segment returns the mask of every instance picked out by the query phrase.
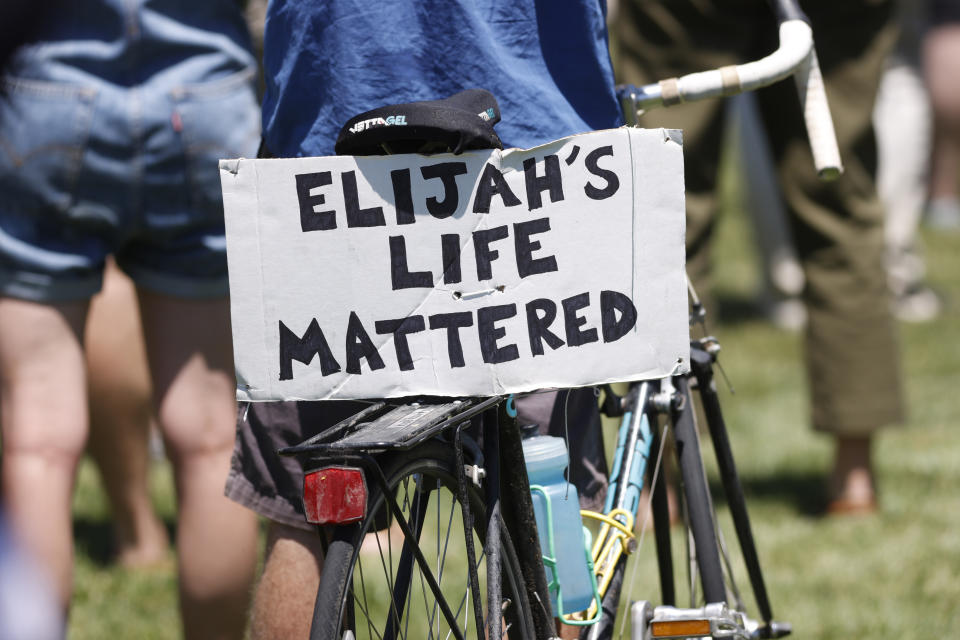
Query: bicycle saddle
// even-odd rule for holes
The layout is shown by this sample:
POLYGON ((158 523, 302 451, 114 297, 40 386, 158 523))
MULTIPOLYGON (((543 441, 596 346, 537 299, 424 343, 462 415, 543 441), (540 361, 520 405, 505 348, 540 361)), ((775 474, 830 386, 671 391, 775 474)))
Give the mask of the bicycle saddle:
POLYGON ((413 102, 380 107, 354 116, 341 128, 334 148, 337 155, 378 155, 400 153, 417 153, 460 152, 472 149, 502 149, 502 144, 493 127, 500 119, 500 109, 492 93, 482 89, 469 89, 440 100, 413 102))

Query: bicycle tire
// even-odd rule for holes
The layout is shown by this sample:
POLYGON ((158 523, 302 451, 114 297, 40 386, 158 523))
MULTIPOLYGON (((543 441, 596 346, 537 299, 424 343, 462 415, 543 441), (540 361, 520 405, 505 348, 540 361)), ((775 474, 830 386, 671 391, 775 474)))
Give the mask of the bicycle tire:
MULTIPOLYGON (((462 506, 457 499, 457 485, 454 455, 450 445, 432 441, 407 452, 396 453, 383 466, 384 476, 408 522, 416 522, 415 515, 421 515, 422 533, 418 546, 433 562, 431 571, 450 610, 456 614, 457 625, 449 626, 418 562, 405 563, 401 558, 410 545, 402 534, 389 527, 376 531, 378 524, 393 520, 392 515, 384 519, 385 496, 373 482, 369 485, 368 516, 358 525, 337 527, 325 559, 315 607, 311 640, 342 640, 349 629, 357 640, 390 637, 389 626, 398 638, 447 637, 453 626, 465 637, 476 636, 476 625, 468 578, 466 554, 458 552, 466 543, 462 525, 462 506), (412 572, 405 587, 395 579, 402 566, 408 566, 412 572), (379 614, 374 613, 373 598, 381 598, 379 614), (440 534, 443 528, 442 539, 426 540, 424 536, 440 534), (401 597, 394 598, 398 584, 401 597), (427 506, 418 510, 416 503, 427 506), (367 551, 361 550, 366 539, 367 551), (395 550, 398 539, 402 546, 395 550)), ((501 581, 505 606, 502 613, 504 637, 525 639, 534 637, 532 616, 517 558, 509 534, 501 524, 501 581)), ((479 565, 477 573, 481 582, 485 580, 485 561, 482 553, 487 521, 482 493, 474 484, 468 484, 469 510, 473 518, 473 535, 479 565)), ((486 620, 485 588, 482 584, 480 590, 486 620)))

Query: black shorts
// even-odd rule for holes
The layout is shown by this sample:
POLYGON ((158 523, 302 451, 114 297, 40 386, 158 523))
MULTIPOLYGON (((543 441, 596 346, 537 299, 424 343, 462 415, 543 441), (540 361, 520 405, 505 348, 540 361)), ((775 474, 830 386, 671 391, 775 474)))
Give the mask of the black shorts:
MULTIPOLYGON (((314 528, 305 520, 302 499, 303 474, 298 459, 277 455, 277 449, 297 444, 363 409, 368 403, 352 401, 326 401, 322 402, 273 402, 242 404, 239 411, 236 443, 225 492, 228 497, 273 521, 308 530, 314 528)), ((571 480, 577 488, 583 508, 600 509, 606 494, 607 474, 600 420, 593 388, 538 392, 521 396, 517 402, 520 424, 538 423, 541 431, 560 437, 567 433, 571 456, 571 480)))

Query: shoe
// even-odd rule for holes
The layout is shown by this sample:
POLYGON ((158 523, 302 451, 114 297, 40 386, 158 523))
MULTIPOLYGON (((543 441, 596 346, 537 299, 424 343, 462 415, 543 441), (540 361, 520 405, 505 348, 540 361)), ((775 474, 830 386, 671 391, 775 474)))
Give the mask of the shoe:
POLYGON ((877 511, 876 486, 871 461, 871 438, 867 436, 841 436, 836 439, 837 444, 835 462, 828 483, 828 502, 825 509, 826 515, 847 516, 872 514, 877 511))
POLYGON ((844 498, 837 498, 829 502, 826 508, 826 514, 832 516, 862 516, 874 514, 879 509, 875 497, 866 501, 860 500, 852 500, 844 498))
POLYGON ((942 302, 939 296, 931 289, 924 285, 919 285, 894 298, 893 304, 893 313, 899 321, 914 323, 923 323, 928 322, 936 318, 942 310, 942 302))

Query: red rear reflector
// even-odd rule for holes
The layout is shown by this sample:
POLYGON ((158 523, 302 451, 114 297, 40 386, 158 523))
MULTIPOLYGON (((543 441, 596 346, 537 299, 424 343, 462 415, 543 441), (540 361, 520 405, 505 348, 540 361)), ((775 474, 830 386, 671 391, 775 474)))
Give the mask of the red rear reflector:
POLYGON ((347 467, 329 467, 307 473, 304 478, 303 496, 305 513, 307 521, 316 524, 345 524, 362 520, 366 510, 367 492, 362 469, 347 467))

